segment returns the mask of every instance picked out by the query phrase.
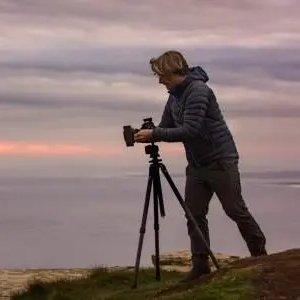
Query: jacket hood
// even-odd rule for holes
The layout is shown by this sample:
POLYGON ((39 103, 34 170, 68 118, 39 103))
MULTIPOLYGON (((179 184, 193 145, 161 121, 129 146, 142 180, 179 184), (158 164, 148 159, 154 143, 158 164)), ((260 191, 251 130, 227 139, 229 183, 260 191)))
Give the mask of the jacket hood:
POLYGON ((209 78, 207 74, 202 67, 198 66, 190 68, 189 69, 189 73, 187 75, 187 79, 188 77, 191 81, 196 80, 200 80, 204 82, 206 82, 210 79, 209 78))
POLYGON ((189 71, 185 79, 182 83, 171 88, 168 92, 173 95, 177 97, 178 97, 182 94, 186 87, 189 83, 195 80, 200 80, 204 82, 205 84, 209 79, 209 78, 207 74, 203 69, 202 67, 198 66, 190 68, 189 67, 189 71))

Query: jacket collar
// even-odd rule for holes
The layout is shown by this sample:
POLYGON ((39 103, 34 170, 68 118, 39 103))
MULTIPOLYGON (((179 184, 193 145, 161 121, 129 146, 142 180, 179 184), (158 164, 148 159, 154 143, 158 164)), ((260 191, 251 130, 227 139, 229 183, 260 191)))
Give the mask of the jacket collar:
POLYGON ((170 94, 176 97, 177 98, 179 98, 181 96, 188 85, 192 80, 191 78, 187 77, 184 80, 184 81, 177 85, 171 88, 168 92, 170 94))

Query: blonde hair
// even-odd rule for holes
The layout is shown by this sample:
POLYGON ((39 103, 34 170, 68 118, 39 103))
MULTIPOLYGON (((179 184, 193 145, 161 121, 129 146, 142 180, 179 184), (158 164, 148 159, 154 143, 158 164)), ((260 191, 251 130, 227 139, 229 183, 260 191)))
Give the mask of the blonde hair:
POLYGON ((167 75, 174 74, 183 75, 187 74, 188 70, 189 67, 187 62, 183 55, 179 52, 177 51, 171 50, 164 53, 157 58, 151 58, 149 63, 150 63, 152 71, 155 73, 153 74, 162 75, 167 75))

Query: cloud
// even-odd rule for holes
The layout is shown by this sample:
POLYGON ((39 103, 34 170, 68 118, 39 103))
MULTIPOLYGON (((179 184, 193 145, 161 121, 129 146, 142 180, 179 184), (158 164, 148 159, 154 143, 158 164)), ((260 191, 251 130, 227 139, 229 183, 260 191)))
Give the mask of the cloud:
MULTIPOLYGON (((135 74, 113 74, 72 73, 68 74, 53 73, 51 74, 37 73, 29 71, 10 74, 2 77, 0 85, 0 133, 2 138, 29 139, 41 139, 45 137, 52 140, 60 139, 72 141, 81 139, 88 142, 95 139, 107 140, 111 138, 117 139, 122 126, 129 124, 136 127, 140 126, 144 117, 152 116, 156 124, 160 121, 161 115, 168 96, 164 88, 158 86, 156 80, 150 76, 141 77, 135 74)), ((220 76, 219 72, 210 72, 212 80, 211 85, 217 97, 220 106, 226 118, 232 119, 251 118, 299 118, 299 107, 297 100, 300 91, 299 85, 292 82, 280 81, 276 79, 259 77, 251 72, 232 73, 229 68, 224 76, 236 84, 217 84, 214 79, 214 75, 220 76)))
MULTIPOLYGON (((95 88, 96 80, 98 80, 98 88, 102 88, 99 81, 109 84, 121 81, 134 82, 131 91, 137 90, 141 85, 149 91, 149 85, 155 83, 148 63, 149 59, 162 53, 164 49, 130 48, 123 47, 111 48, 87 48, 83 46, 76 50, 68 49, 40 50, 33 53, 19 50, 15 50, 0 56, 0 76, 3 80, 7 81, 9 77, 15 77, 15 85, 29 80, 25 78, 35 77, 39 85, 47 83, 50 87, 54 80, 60 86, 59 81, 71 84, 71 80, 80 84, 84 83, 87 88, 95 88)), ((253 49, 238 47, 222 47, 218 48, 203 49, 199 48, 193 49, 185 49, 183 52, 191 65, 202 65, 210 77, 210 82, 220 85, 235 85, 264 89, 269 87, 270 83, 274 86, 274 81, 291 83, 296 85, 300 80, 300 71, 299 48, 271 49, 253 49)), ((1 84, 7 86, 7 82, 1 84)), ((152 88, 153 93, 156 90, 152 88)), ((120 86, 115 91, 119 90, 120 86)))
MULTIPOLYGON (((4 141, 0 141, 0 155, 31 155, 35 156, 46 155, 85 155, 90 154, 96 151, 88 146, 80 145, 56 144, 42 143, 38 143, 18 142, 4 141)), ((110 151, 106 151, 106 155, 110 153, 110 151)))
MULTIPOLYGON (((106 144, 101 146, 93 144, 71 144, 59 142, 39 141, 35 141, 31 140, 27 141, 0 140, 0 156, 31 156, 35 157, 42 156, 87 156, 94 156, 99 158, 104 157, 119 156, 124 154, 123 147, 117 147, 114 145, 106 144)), ((175 146, 175 147, 166 147, 167 151, 170 148, 170 153, 179 148, 175 146)))
POLYGON ((12 18, 15 16, 21 17, 21 23, 26 19, 29 24, 34 18, 55 24, 53 23, 74 25, 77 21, 81 26, 85 23, 104 25, 115 24, 125 25, 131 28, 140 28, 145 29, 154 28, 160 30, 168 30, 172 31, 178 28, 188 31, 192 31, 200 28, 203 30, 209 30, 212 34, 218 32, 225 33, 227 29, 236 32, 243 31, 249 33, 269 32, 269 33, 280 32, 297 32, 299 2, 295 0, 277 1, 271 0, 267 0, 263 2, 256 0, 241 2, 237 0, 226 1, 226 3, 219 0, 209 1, 208 0, 199 2, 195 0, 176 1, 176 5, 166 0, 160 1, 156 0, 148 1, 129 0, 125 1, 118 0, 106 1, 97 1, 87 0, 83 2, 79 1, 57 0, 49 2, 33 0, 35 1, 2 0, 0 4, 1 13, 7 19, 12 18), (282 15, 289 15, 290 22, 283 21, 282 15))
POLYGON ((109 46, 151 47, 158 45, 163 48, 176 47, 181 48, 223 46, 272 47, 283 47, 299 46, 299 2, 295 0, 282 2, 272 0, 260 1, 226 1, 226 5, 220 1, 198 1, 194 0, 176 1, 176 5, 167 0, 163 1, 154 0, 141 2, 136 0, 126 1, 71 1, 67 0, 46 2, 47 1, 26 1, 0 0, 0 41, 3 49, 10 50, 18 48, 31 51, 35 49, 50 49, 62 47, 71 47, 76 49, 84 44, 87 48, 94 45, 109 46))
POLYGON ((283 105, 275 107, 274 106, 268 107, 253 107, 249 109, 235 108, 228 110, 227 113, 228 116, 234 118, 273 118, 274 120, 277 118, 292 118, 299 119, 300 117, 300 106, 290 106, 286 107, 283 103, 283 105))
MULTIPOLYGON (((298 14, 300 1, 256 0, 248 1, 228 0, 198 1, 194 0, 180 1, 159 1, 117 0, 107 1, 55 0, 51 1, 23 0, 0 0, 0 135, 2 140, 7 142, 6 147, 13 145, 21 157, 27 146, 38 155, 38 151, 45 151, 51 155, 57 151, 63 152, 63 145, 85 145, 95 150, 120 148, 122 143, 122 126, 130 124, 137 128, 145 117, 152 116, 158 124, 167 96, 166 90, 157 86, 157 79, 153 78, 148 63, 149 59, 169 49, 177 49, 183 52, 191 65, 201 65, 210 75, 209 84, 215 92, 221 108, 227 120, 233 125, 237 140, 249 139, 251 145, 268 120, 274 126, 262 135, 261 140, 273 139, 268 146, 259 150, 260 163, 270 147, 277 144, 278 121, 284 130, 280 136, 287 137, 287 149, 292 149, 299 123, 299 80, 300 20, 298 14), (252 125, 253 131, 249 132, 247 123, 252 125), (51 145, 58 145, 55 150, 51 145)), ((290 162, 298 153, 288 150, 291 155, 290 162)), ((100 163, 108 165, 113 163, 99 159, 100 163)), ((177 153, 172 146, 168 152, 177 153)), ((276 158, 280 157, 282 152, 276 152, 276 158)), ((255 161, 255 154, 248 160, 255 161)), ((131 162, 137 159, 133 154, 131 162)))

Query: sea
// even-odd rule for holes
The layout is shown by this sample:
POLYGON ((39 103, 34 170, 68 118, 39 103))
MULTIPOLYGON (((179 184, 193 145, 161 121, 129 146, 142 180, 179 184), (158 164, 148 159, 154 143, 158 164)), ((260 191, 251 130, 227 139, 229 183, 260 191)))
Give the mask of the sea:
MULTIPOLYGON (((0 268, 71 268, 80 267, 87 268, 103 266, 133 266, 135 262, 146 193, 147 174, 135 173, 126 175, 91 178, 38 178, 26 177, 0 178, 0 268)), ((268 173, 241 173, 242 194, 250 211, 266 235, 268 252, 272 253, 300 247, 300 172, 270 172, 268 173)), ((166 217, 159 217, 159 225, 160 253, 189 249, 190 245, 184 212, 172 190, 163 176, 161 176, 163 199, 166 217)), ((212 251, 241 256, 249 256, 248 251, 235 223, 225 215, 218 198, 214 195, 210 204, 208 216, 212 251)), ((151 257, 154 251, 153 201, 151 197, 141 258, 141 266, 152 266, 151 257)), ((184 191, 185 177, 179 174, 171 175, 182 196, 184 191)))

